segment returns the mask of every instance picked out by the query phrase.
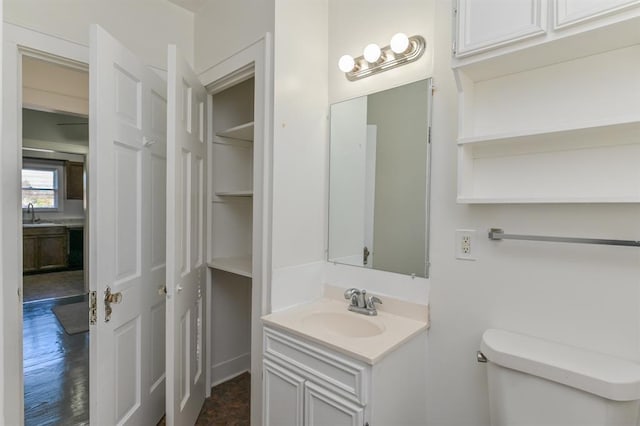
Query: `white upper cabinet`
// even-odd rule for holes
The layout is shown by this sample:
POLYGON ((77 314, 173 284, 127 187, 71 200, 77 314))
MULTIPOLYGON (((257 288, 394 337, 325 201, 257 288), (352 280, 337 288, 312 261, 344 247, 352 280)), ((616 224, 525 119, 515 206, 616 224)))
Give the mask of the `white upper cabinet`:
POLYGON ((498 47, 545 33, 546 2, 539 0, 459 0, 456 12, 458 16, 457 24, 458 36, 457 45, 454 50, 457 57, 463 57, 498 47))
POLYGON ((580 23, 589 20, 601 17, 636 6, 640 3, 638 0, 554 0, 555 7, 554 14, 554 29, 558 29, 580 23))
POLYGON ((640 0, 543 0, 539 1, 509 0, 459 0, 455 25, 459 47, 451 62, 459 92, 458 113, 458 203, 640 203, 640 96, 640 0), (546 15, 551 23, 544 32, 546 15))

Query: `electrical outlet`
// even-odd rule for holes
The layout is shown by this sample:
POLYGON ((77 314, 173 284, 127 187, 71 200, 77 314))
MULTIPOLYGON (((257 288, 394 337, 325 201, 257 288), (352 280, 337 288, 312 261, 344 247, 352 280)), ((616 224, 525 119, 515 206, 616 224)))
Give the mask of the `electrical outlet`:
POLYGON ((456 259, 465 260, 476 260, 475 251, 476 253, 476 248, 474 246, 475 242, 475 238, 476 230, 471 230, 461 229, 455 231, 455 239, 456 259))

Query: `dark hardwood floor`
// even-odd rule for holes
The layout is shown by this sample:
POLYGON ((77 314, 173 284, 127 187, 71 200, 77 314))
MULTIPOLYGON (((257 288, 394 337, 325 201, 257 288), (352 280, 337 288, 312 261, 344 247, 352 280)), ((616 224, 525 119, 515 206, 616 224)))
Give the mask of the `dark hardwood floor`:
POLYGON ((58 299, 30 302, 23 305, 24 324, 23 328, 25 425, 88 425, 89 415, 89 333, 81 333, 73 335, 67 335, 52 311, 53 307, 59 304, 75 303, 83 300, 85 295, 58 299))
MULTIPOLYGON (((58 425, 89 425, 89 333, 81 333, 73 335, 67 335, 52 311, 53 306, 83 301, 84 295, 64 298, 30 302, 23 304, 24 325, 23 330, 24 347, 24 384, 25 426, 58 425)), ((196 425, 225 425, 244 426, 249 424, 250 375, 245 373, 217 386, 212 389, 212 396, 206 400, 198 419, 196 425)), ((162 420, 158 425, 165 425, 162 420)))

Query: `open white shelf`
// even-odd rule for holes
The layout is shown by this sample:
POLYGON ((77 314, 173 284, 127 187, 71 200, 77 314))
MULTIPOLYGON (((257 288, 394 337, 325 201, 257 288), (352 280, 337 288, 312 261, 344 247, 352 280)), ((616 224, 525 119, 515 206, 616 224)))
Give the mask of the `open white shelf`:
POLYGON ((543 150, 543 146, 550 145, 562 150, 584 148, 592 146, 617 145, 640 143, 640 117, 626 117, 622 119, 606 119, 579 125, 574 123, 561 126, 551 129, 542 129, 527 131, 521 131, 470 137, 463 137, 458 140, 458 145, 467 145, 504 147, 518 145, 532 145, 538 147, 537 150, 543 150))
POLYGON ((215 194, 216 195, 220 197, 252 197, 253 195, 253 190, 243 190, 239 191, 216 191, 215 194))
POLYGON ((253 141, 254 137, 254 122, 252 121, 247 123, 246 123, 223 130, 215 133, 217 136, 247 141, 253 141))
MULTIPOLYGON (((455 69, 459 92, 458 185, 457 202, 470 204, 513 203, 640 203, 640 99, 637 95, 640 91, 640 44, 623 47, 617 44, 601 44, 594 50, 575 54, 569 37, 556 40, 555 44, 525 48, 484 60, 474 58, 455 69), (520 68, 489 69, 507 57, 517 61, 520 68), (541 60, 548 52, 553 59, 546 62, 541 60), (487 73, 477 71, 482 63, 487 73)), ((628 32, 627 24, 632 21, 640 24, 640 17, 609 28, 613 31, 628 32)), ((626 42, 637 40, 627 34, 626 42)), ((576 39, 592 35, 579 34, 576 39)))
POLYGON ((211 268, 220 270, 240 275, 245 277, 252 278, 252 259, 249 255, 245 257, 239 257, 217 258, 212 259, 206 264, 211 268))

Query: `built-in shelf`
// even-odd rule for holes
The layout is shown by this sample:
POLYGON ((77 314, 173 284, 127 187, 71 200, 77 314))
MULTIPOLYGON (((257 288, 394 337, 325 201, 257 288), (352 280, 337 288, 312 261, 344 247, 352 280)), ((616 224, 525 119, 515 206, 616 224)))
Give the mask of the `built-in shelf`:
POLYGON ((640 143, 640 116, 639 118, 607 119, 589 123, 570 124, 550 129, 512 132, 470 137, 463 137, 458 140, 458 145, 495 146, 532 145, 542 148, 543 145, 553 145, 562 150, 598 146, 640 143))
POLYGON ((557 31, 540 41, 525 41, 484 53, 454 60, 454 71, 459 92, 458 182, 457 202, 470 204, 577 203, 639 203, 640 199, 640 105, 638 99, 640 63, 640 16, 634 16, 611 25, 596 21, 588 30, 575 27, 574 34, 557 31), (600 44, 581 43, 600 40, 595 35, 603 35, 606 29, 607 35, 600 44), (606 87, 599 83, 606 76, 606 87))
POLYGON ((216 190, 215 195, 221 197, 252 197, 253 195, 253 191, 251 190, 245 190, 243 191, 217 191, 216 190))
POLYGON ((250 256, 240 257, 216 258, 212 259, 206 264, 211 268, 220 270, 232 273, 246 277, 252 278, 252 260, 250 256))
POLYGON ((247 141, 253 141, 254 137, 254 121, 236 126, 217 132, 216 131, 216 135, 222 137, 235 139, 247 141))

